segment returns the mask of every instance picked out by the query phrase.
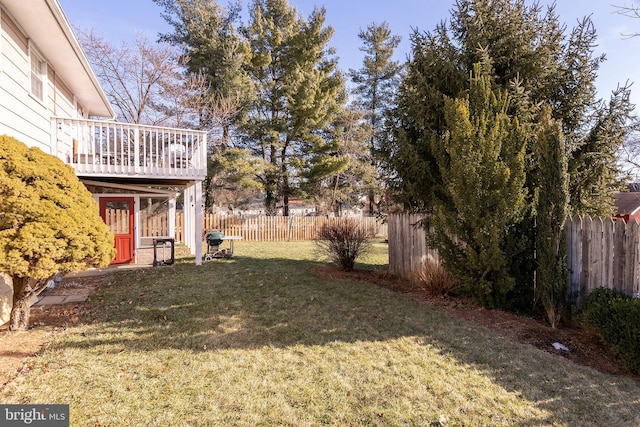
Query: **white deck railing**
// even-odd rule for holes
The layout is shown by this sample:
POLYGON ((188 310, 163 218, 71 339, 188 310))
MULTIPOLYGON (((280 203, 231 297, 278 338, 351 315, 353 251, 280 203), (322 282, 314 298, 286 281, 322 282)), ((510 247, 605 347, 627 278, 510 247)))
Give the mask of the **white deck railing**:
POLYGON ((60 118, 54 118, 52 122, 55 138, 53 142, 58 156, 73 167, 79 176, 143 178, 201 180, 206 176, 207 157, 206 140, 206 132, 199 131, 95 120, 60 118))

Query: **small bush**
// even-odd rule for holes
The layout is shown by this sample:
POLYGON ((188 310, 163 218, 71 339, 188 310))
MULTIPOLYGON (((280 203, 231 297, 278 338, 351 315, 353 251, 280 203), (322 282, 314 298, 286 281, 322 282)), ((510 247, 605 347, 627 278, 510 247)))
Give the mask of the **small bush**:
POLYGON ((341 220, 337 222, 324 224, 319 231, 316 242, 321 251, 327 255, 345 271, 352 271, 354 267, 356 259, 366 253, 370 247, 370 233, 356 222, 351 220, 341 220))
POLYGON ((633 373, 640 374, 640 300, 632 298, 618 291, 610 289, 600 288, 592 292, 584 298, 582 305, 582 320, 596 329, 604 341, 614 346, 617 351, 624 356, 626 365, 633 373))
POLYGON ((453 279, 440 263, 432 257, 430 256, 424 259, 420 267, 414 274, 413 282, 419 286, 423 290, 432 295, 448 295, 453 293, 455 285, 453 279))

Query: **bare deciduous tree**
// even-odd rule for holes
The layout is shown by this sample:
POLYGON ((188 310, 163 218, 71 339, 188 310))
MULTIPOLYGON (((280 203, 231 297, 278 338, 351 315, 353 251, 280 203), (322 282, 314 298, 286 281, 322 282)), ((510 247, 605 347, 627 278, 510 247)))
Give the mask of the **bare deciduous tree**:
POLYGON ((77 30, 82 45, 120 119, 126 122, 206 130, 211 133, 211 144, 226 145, 228 137, 216 137, 216 129, 224 131, 241 109, 240 96, 224 97, 212 90, 210 80, 202 73, 191 73, 187 71, 190 58, 181 54, 176 47, 168 43, 154 43, 139 35, 132 46, 123 41, 119 46, 101 37, 93 30, 77 30))
MULTIPOLYGON (((636 5, 625 6, 621 6, 613 5, 617 13, 621 15, 633 18, 640 18, 640 6, 636 5)), ((630 37, 637 37, 640 33, 635 32, 630 34, 623 34, 623 36, 630 37)))
MULTIPOLYGON (((640 181, 640 136, 638 132, 640 129, 640 123, 635 120, 629 135, 618 152, 618 158, 621 169, 625 172, 630 179, 636 182, 640 181)), ((632 18, 640 18, 640 6, 637 5, 623 6, 612 5, 618 14, 632 18)), ((628 34, 622 34, 623 37, 630 38, 640 36, 639 32, 635 32, 628 34)), ((631 84, 627 82, 626 86, 630 88, 631 84)), ((636 189, 632 191, 638 191, 636 189)))
POLYGON ((156 44, 143 37, 138 35, 133 46, 123 42, 118 46, 105 39, 92 30, 77 30, 79 39, 103 86, 111 102, 117 110, 118 118, 131 123, 160 124, 168 119, 163 112, 153 108, 154 103, 158 102, 164 88, 180 79, 180 70, 179 55, 173 47, 167 44, 156 44))

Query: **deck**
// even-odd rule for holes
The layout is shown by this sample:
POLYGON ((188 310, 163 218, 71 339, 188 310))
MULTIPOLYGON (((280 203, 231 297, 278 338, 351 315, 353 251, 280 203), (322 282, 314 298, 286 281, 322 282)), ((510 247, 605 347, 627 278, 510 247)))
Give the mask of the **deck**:
POLYGON ((52 122, 55 138, 52 145, 56 155, 74 168, 77 176, 89 178, 115 178, 171 181, 178 182, 199 181, 205 178, 207 170, 207 149, 206 132, 199 131, 96 120, 60 118, 53 118, 52 122))

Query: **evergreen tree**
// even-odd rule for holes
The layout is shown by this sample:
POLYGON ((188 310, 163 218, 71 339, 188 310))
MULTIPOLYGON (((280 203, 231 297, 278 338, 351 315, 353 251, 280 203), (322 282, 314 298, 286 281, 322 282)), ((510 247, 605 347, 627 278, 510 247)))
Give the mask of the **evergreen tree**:
POLYGON ((248 45, 238 30, 240 3, 232 3, 226 8, 220 5, 217 0, 153 0, 164 9, 163 17, 173 28, 173 32, 159 35, 161 40, 183 48, 182 59, 188 74, 195 76, 204 76, 207 82, 208 101, 215 114, 202 111, 200 129, 211 129, 215 120, 221 121, 222 133, 220 143, 225 146, 229 145, 232 125, 242 118, 242 104, 252 96, 253 88, 249 78, 244 70, 244 66, 248 60, 249 52, 248 45), (225 110, 225 114, 220 114, 220 110, 225 110))
MULTIPOLYGON (((191 81, 200 82, 203 78, 205 83, 190 91, 186 86, 182 93, 192 92, 190 101, 195 107, 197 118, 195 127, 209 131, 210 135, 208 139, 210 158, 209 165, 214 166, 207 175, 204 185, 205 205, 207 209, 211 209, 214 198, 221 195, 210 193, 221 187, 222 175, 214 167, 220 164, 215 161, 216 154, 222 154, 227 147, 233 145, 231 140, 233 125, 243 120, 246 102, 253 96, 253 86, 245 70, 245 65, 249 59, 249 45, 238 30, 241 6, 239 2, 231 3, 226 9, 216 0, 153 0, 165 10, 162 16, 173 29, 170 33, 160 34, 160 40, 182 49, 182 62, 191 81), (215 129, 222 132, 211 132, 215 129)), ((235 187, 233 181, 224 185, 235 187)))
POLYGON ((338 114, 323 133, 323 138, 327 144, 332 144, 330 149, 323 148, 317 156, 313 155, 309 158, 308 165, 305 175, 306 183, 303 187, 306 198, 312 199, 322 212, 332 211, 336 217, 342 216, 342 206, 362 206, 361 197, 372 187, 377 180, 377 173, 375 167, 371 164, 367 144, 369 132, 369 126, 363 119, 362 111, 352 105, 338 114))
POLYGON ((633 110, 635 106, 629 100, 630 93, 628 85, 616 89, 612 94, 608 104, 602 102, 602 107, 596 110, 588 133, 575 150, 570 158, 568 171, 571 178, 569 188, 571 212, 575 214, 607 217, 612 215, 614 210, 615 192, 622 191, 625 187, 618 164, 618 151, 625 142, 631 131, 637 127, 633 110))
POLYGON ((249 152, 235 147, 219 150, 208 158, 208 175, 205 181, 206 193, 205 207, 213 213, 216 207, 232 205, 239 208, 246 208, 257 198, 262 188, 261 183, 256 179, 262 168, 261 161, 249 152))
POLYGON ((471 76, 469 93, 466 98, 445 98, 444 113, 447 130, 442 143, 435 141, 439 168, 444 184, 443 192, 448 196, 436 202, 434 215, 430 222, 433 229, 432 237, 448 269, 469 292, 482 303, 489 306, 501 306, 515 283, 506 266, 509 260, 503 249, 509 228, 521 220, 525 207, 525 159, 526 137, 517 120, 507 115, 508 97, 505 90, 492 90, 490 76, 483 73, 478 65, 471 76))
MULTIPOLYGON (((594 55, 596 32, 589 18, 582 20, 570 31, 560 24, 553 6, 543 9, 536 3, 527 6, 524 0, 459 0, 448 24, 439 24, 433 32, 412 34, 413 58, 407 65, 406 76, 402 82, 390 132, 391 140, 384 157, 392 195, 407 208, 430 214, 445 207, 455 214, 455 205, 448 191, 449 184, 441 172, 440 163, 448 159, 439 155, 449 124, 445 118, 445 99, 456 97, 470 86, 466 77, 476 62, 491 66, 490 78, 496 89, 506 90, 512 99, 506 114, 517 118, 526 138, 526 169, 527 207, 521 221, 508 228, 503 249, 510 260, 509 271, 523 289, 512 291, 526 297, 533 288, 536 233, 552 236, 561 225, 537 221, 541 201, 533 197, 547 188, 546 177, 537 175, 537 161, 552 154, 541 155, 536 136, 541 134, 537 120, 542 114, 542 108, 549 108, 550 120, 559 125, 566 155, 570 194, 570 212, 577 214, 606 212, 611 209, 612 195, 619 185, 614 155, 628 131, 631 108, 626 87, 615 93, 608 105, 596 99, 595 82, 598 68, 604 57, 594 55)), ((554 214, 553 221, 560 221, 563 216, 554 214)), ((462 166, 458 173, 467 173, 462 166)), ((555 262, 562 262, 560 254, 555 262)))
POLYGON ((566 289, 567 284, 566 243, 564 236, 564 227, 568 215, 569 197, 568 153, 560 125, 551 118, 551 109, 546 105, 541 113, 535 147, 536 167, 534 175, 536 182, 536 203, 537 209, 536 222, 537 292, 550 325, 557 328, 565 314, 567 300, 566 289))
MULTIPOLYGON (((381 24, 371 23, 366 30, 361 30, 358 35, 364 45, 359 49, 365 53, 363 67, 357 70, 350 70, 350 78, 355 85, 353 92, 356 96, 360 107, 365 113, 365 118, 370 125, 369 152, 373 166, 377 166, 375 159, 380 147, 385 145, 383 127, 383 118, 392 105, 399 84, 401 67, 398 62, 391 59, 401 40, 400 36, 392 35, 387 22, 381 24)), ((377 188, 371 188, 369 192, 369 213, 374 214, 374 193, 377 188)))
MULTIPOLYGON (((248 105, 247 120, 239 126, 243 146, 262 159, 266 165, 260 177, 265 191, 265 209, 268 214, 275 214, 278 200, 282 196, 283 214, 288 215, 289 197, 296 194, 304 180, 302 168, 311 152, 316 155, 325 148, 332 149, 322 137, 321 131, 329 125, 346 101, 343 77, 336 69, 337 62, 332 49, 327 46, 333 32, 332 27, 325 27, 326 10, 315 8, 307 20, 298 15, 296 9, 290 6, 286 0, 255 0, 250 11, 250 22, 243 32, 250 46, 252 60, 246 66, 247 72, 256 88, 256 96, 248 105)), ((343 167, 338 163, 337 170, 343 167)))
POLYGON ((444 24, 440 24, 433 33, 413 33, 411 39, 413 47, 413 59, 406 65, 406 72, 400 86, 396 105, 393 111, 389 125, 386 129, 388 143, 380 148, 381 165, 390 196, 405 209, 430 213, 433 208, 433 203, 441 194, 442 182, 435 156, 431 148, 431 141, 443 139, 445 133, 444 118, 444 97, 455 98, 468 87, 468 70, 461 64, 457 47, 453 43, 444 24))
MULTIPOLYGON (((407 75, 401 86, 391 147, 386 152, 386 167, 393 170, 391 184, 396 194, 402 193, 406 204, 428 210, 442 183, 437 173, 429 172, 426 181, 424 169, 434 171, 433 154, 427 143, 432 137, 441 137, 444 131, 443 100, 445 96, 454 97, 467 87, 466 76, 472 69, 474 63, 489 61, 494 69, 492 79, 498 86, 508 90, 514 101, 510 114, 514 114, 518 99, 527 98, 528 117, 537 117, 541 105, 551 105, 551 116, 561 124, 569 155, 569 170, 616 170, 609 156, 602 156, 603 143, 607 145, 606 152, 615 152, 622 141, 605 136, 594 117, 607 117, 619 125, 617 131, 626 132, 629 116, 628 88, 623 88, 610 107, 596 99, 595 80, 603 56, 594 56, 596 33, 591 20, 585 19, 569 32, 559 22, 553 6, 547 8, 544 14, 537 2, 528 7, 523 0, 459 0, 452 14, 449 26, 441 24, 432 32, 412 34, 413 58, 408 64, 407 75), (413 167, 407 167, 407 156, 419 162, 413 167), (415 189, 415 181, 424 182, 425 188, 415 189), (521 93, 514 93, 515 87, 520 87, 521 93), (597 137, 598 143, 590 142, 597 137), (594 168, 594 161, 600 165, 594 168)), ((598 177, 596 181, 586 182, 577 174, 571 173, 572 212, 580 214, 594 211, 588 206, 597 206, 602 210, 609 210, 612 194, 618 186, 615 174, 598 177), (582 201, 577 202, 572 198, 579 194, 582 201)))

